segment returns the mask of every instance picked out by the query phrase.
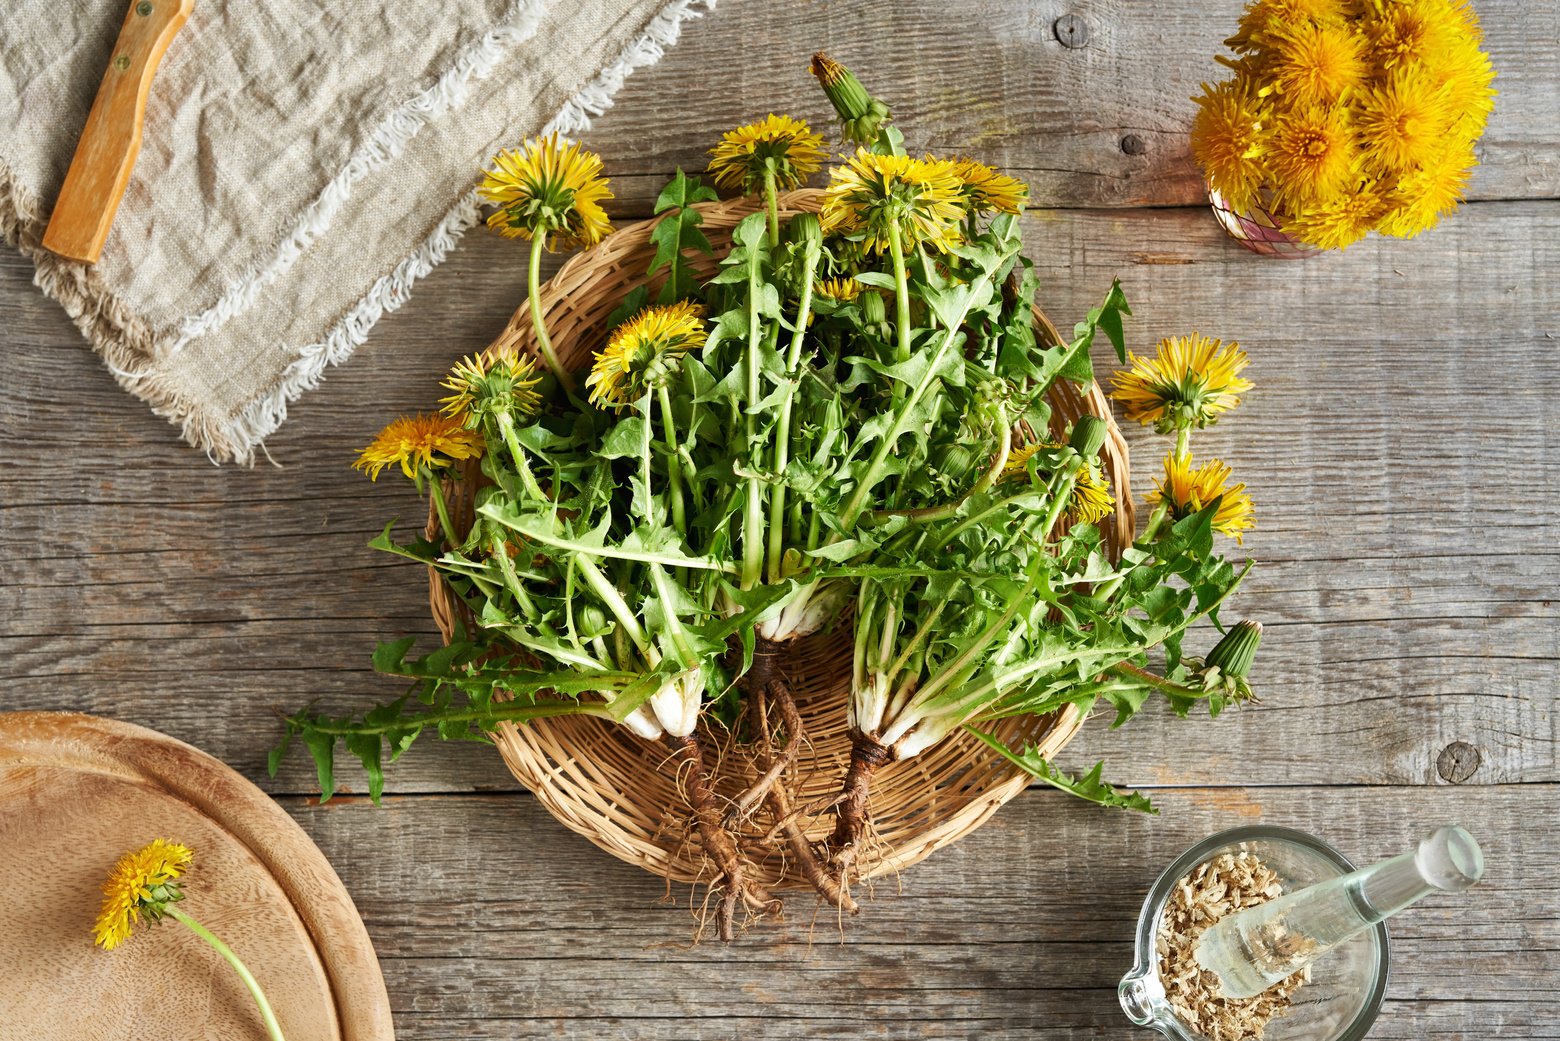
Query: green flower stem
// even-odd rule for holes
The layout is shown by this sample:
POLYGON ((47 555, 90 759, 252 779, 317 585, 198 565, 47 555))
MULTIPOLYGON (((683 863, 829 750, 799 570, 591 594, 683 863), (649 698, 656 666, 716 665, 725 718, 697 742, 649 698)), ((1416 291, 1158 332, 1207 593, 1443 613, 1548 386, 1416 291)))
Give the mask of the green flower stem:
POLYGON ((542 253, 545 247, 546 233, 539 230, 533 234, 528 273, 528 297, 533 324, 538 344, 547 367, 556 377, 567 393, 572 394, 577 390, 572 376, 563 368, 553 348, 543 317, 540 296, 540 269, 542 253))
POLYGON ((667 467, 673 529, 680 533, 686 533, 686 518, 680 456, 675 422, 669 390, 665 385, 658 388, 658 392, 664 440, 668 452, 667 467))
MULTIPOLYGON (((954 340, 959 325, 955 324, 952 328, 945 330, 943 338, 920 381, 906 399, 898 403, 894 423, 878 444, 861 479, 841 515, 841 528, 847 532, 854 526, 867 502, 868 495, 881 478, 888 456, 905 430, 910 416, 935 379, 935 375, 954 340)), ((964 315, 959 315, 960 325, 964 315)))
MULTIPOLYGON (((911 323, 909 289, 901 231, 897 221, 891 221, 888 226, 890 254, 895 282, 897 339, 895 353, 895 362, 903 362, 909 359, 911 351, 911 323)), ((894 397, 896 401, 902 400, 904 394, 902 384, 894 383, 894 397)))
POLYGON ((784 475, 789 463, 790 431, 794 397, 802 349, 811 309, 814 277, 821 255, 817 248, 808 248, 803 256, 802 287, 793 334, 786 359, 786 384, 780 406, 775 437, 774 471, 777 480, 771 492, 768 534, 768 575, 770 583, 779 582, 781 558, 785 531, 785 510, 786 490, 784 475))
POLYGON ((519 443, 512 415, 505 410, 497 412, 497 420, 501 435, 506 445, 517 472, 527 492, 540 502, 548 498, 536 480, 522 447, 519 443))
POLYGON ((922 524, 953 518, 967 501, 988 491, 1006 468, 1011 446, 1011 433, 1008 427, 1006 410, 999 404, 997 428, 999 437, 992 462, 973 486, 959 498, 936 506, 902 510, 885 510, 875 511, 869 516, 875 521, 882 521, 894 516, 903 516, 912 524, 922 524))
POLYGON ((167 915, 181 922, 218 952, 235 970, 257 1004, 269 1037, 273 1041, 286 1041, 276 1017, 258 982, 237 955, 221 940, 194 919, 174 906, 169 905, 164 908, 167 915))
MULTIPOLYGON (((758 302, 761 280, 760 257, 757 249, 748 250, 747 269, 747 287, 748 341, 744 359, 746 374, 745 398, 743 404, 744 444, 749 472, 745 479, 745 502, 742 526, 742 541, 743 553, 740 588, 744 590, 752 589, 760 581, 764 555, 762 491, 758 474, 761 462, 756 444, 756 417, 748 410, 761 399, 759 354, 761 342, 760 317, 758 302)), ((772 175, 766 175, 766 184, 772 183, 772 175)))
MULTIPOLYGON (((1143 531, 1134 541, 1138 544, 1148 544, 1153 541, 1168 514, 1168 500, 1161 496, 1143 531)), ((1125 576, 1117 576, 1096 589, 1093 595, 1100 600, 1108 600, 1122 584, 1125 576)))
POLYGON ((1177 439, 1175 451, 1175 457, 1178 461, 1187 458, 1189 452, 1191 431, 1189 427, 1180 427, 1177 432, 1177 439))
POLYGON ((653 667, 659 664, 659 657, 640 624, 618 591, 587 556, 582 554, 575 557, 574 562, 592 589, 608 608, 648 663, 653 667))
POLYGON ((461 544, 461 540, 457 537, 449 514, 440 476, 435 472, 425 469, 426 479, 429 487, 430 497, 451 550, 456 550, 461 544))
POLYGON ((775 175, 772 165, 767 163, 764 175, 764 194, 768 218, 768 230, 767 234, 768 244, 771 250, 778 248, 779 242, 778 195, 775 175))
POLYGON ((1194 699, 1204 699, 1208 697, 1208 691, 1199 690, 1179 684, 1127 662, 1120 662, 1107 671, 1119 677, 1130 680, 1141 686, 1145 685, 1164 693, 1194 699))

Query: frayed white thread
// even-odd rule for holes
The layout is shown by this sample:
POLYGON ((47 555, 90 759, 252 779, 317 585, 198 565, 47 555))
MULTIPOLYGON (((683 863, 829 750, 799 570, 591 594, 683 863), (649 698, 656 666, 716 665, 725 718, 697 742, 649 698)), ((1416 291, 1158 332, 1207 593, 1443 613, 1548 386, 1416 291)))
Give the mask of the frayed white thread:
MULTIPOLYGON (((298 358, 287 367, 275 388, 222 427, 222 438, 234 461, 247 465, 254 462, 254 449, 286 420, 288 404, 319 384, 326 366, 341 364, 363 343, 379 318, 398 309, 409 297, 413 284, 442 262, 467 231, 481 219, 481 207, 475 188, 462 196, 423 243, 385 276, 381 277, 322 341, 297 349, 298 358)), ((542 131, 570 134, 588 130, 592 118, 612 107, 614 95, 633 71, 655 64, 679 38, 682 25, 715 9, 717 0, 671 0, 596 78, 576 91, 542 131)))
POLYGON ((546 7, 544 0, 517 0, 499 25, 492 28, 455 60, 433 85, 393 110, 355 150, 346 164, 302 213, 291 233, 279 245, 270 259, 253 267, 229 286, 210 309, 182 321, 178 338, 166 350, 175 353, 200 336, 213 332, 254 305, 263 289, 285 274, 319 237, 327 233, 359 182, 397 158, 424 127, 462 107, 469 99, 475 85, 487 78, 512 51, 537 33, 546 7))

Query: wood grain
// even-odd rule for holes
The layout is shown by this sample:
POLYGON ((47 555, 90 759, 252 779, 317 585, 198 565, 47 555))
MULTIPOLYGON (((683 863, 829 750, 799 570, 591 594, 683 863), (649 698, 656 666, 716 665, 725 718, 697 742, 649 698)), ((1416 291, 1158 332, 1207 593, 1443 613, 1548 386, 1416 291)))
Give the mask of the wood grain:
POLYGON ((1115 983, 1132 965, 1132 933, 1143 898, 1157 873, 1185 848, 1218 829, 1262 821, 1308 830, 1333 842, 1359 864, 1408 850, 1421 832, 1444 821, 1460 821, 1476 833, 1489 857, 1486 881, 1464 895, 1431 898, 1391 923, 1393 967, 1386 1003, 1371 1038, 1560 1038, 1546 995, 1560 967, 1560 880, 1551 837, 1530 823, 1549 814, 1558 786, 1543 783, 1441 791, 1423 788, 1195 788, 1161 793, 1162 817, 1108 813, 1055 792, 1025 792, 984 828, 895 880, 883 882, 842 936, 828 912, 793 899, 785 921, 732 945, 683 946, 691 924, 686 887, 666 892, 659 881, 609 859, 562 829, 528 796, 403 797, 376 809, 362 799, 322 806, 289 798, 283 802, 343 871, 382 957, 402 1040, 606 1036, 625 1039, 848 1038, 1128 1039, 1146 1037, 1129 1026, 1116 1005, 1115 983), (430 876, 441 880, 436 892, 419 883, 430 876))
MULTIPOLYGON (((806 68, 812 51, 824 49, 857 71, 866 86, 889 103, 912 151, 972 154, 1029 182, 1033 204, 1052 208, 1199 205, 1206 199, 1186 138, 1202 82, 1225 78, 1214 59, 1235 25, 1245 0, 1161 3, 1121 0, 870 0, 765 3, 724 2, 685 38, 665 62, 636 74, 619 94, 617 105, 584 139, 605 157, 622 212, 642 215, 674 168, 701 169, 721 132, 776 110, 806 119, 836 148, 838 140, 830 108, 806 68), (1083 22, 1087 45, 1072 49, 1060 43, 1054 23, 1066 15, 1083 22), (666 98, 696 98, 698 103, 666 108, 666 98)), ((1476 2, 1497 77, 1497 105, 1481 145, 1470 196, 1477 199, 1534 199, 1560 195, 1560 0, 1476 2)))
POLYGON ((45 248, 66 257, 94 264, 100 255, 140 150, 144 114, 152 80, 168 46, 193 10, 194 0, 131 0, 107 69, 83 128, 42 241, 45 248))
MULTIPOLYGON (((390 414, 424 408, 448 363, 493 339, 519 301, 525 259, 514 245, 477 232, 347 364, 299 403, 255 470, 207 467, 164 423, 121 393, 17 257, 0 256, 0 603, 0 670, 8 708, 78 708, 152 725, 211 751, 278 796, 336 864, 366 918, 384 965, 402 1038, 439 1038, 1134 1037, 1113 1002, 1139 900, 1163 863, 1211 830, 1255 819, 1313 829, 1362 861, 1401 851, 1422 827, 1458 819, 1487 843, 1491 874, 1464 902, 1430 903, 1394 925, 1396 964, 1377 1039, 1554 1037, 1559 841, 1547 824, 1560 787, 1554 695, 1560 687, 1560 447, 1551 417, 1560 409, 1560 286, 1560 0, 1479 2, 1501 92, 1466 208, 1414 242, 1373 242, 1301 264, 1262 262, 1226 240, 1205 208, 1183 138, 1194 94, 1240 2, 1134 4, 1118 0, 871 0, 777 4, 726 0, 657 66, 636 74, 586 140, 606 156, 620 215, 642 216, 674 167, 697 168, 720 131, 774 108, 828 124, 805 58, 823 46, 889 98, 914 147, 978 154, 1028 179, 1036 191, 1025 234, 1045 280, 1043 306, 1065 329, 1120 275, 1132 304, 1131 347, 1196 328, 1246 345, 1258 386, 1239 413, 1197 443, 1232 463, 1257 500, 1259 526, 1245 542, 1260 565, 1231 611, 1268 624, 1258 676, 1263 701, 1215 721, 1178 721, 1156 707, 1118 733, 1091 721, 1063 758, 1073 768, 1104 758, 1115 780, 1152 787, 1163 818, 1108 816, 1049 792, 1029 791, 978 833, 886 886, 845 938, 799 905, 776 934, 690 951, 686 890, 663 907, 660 884, 559 829, 486 750, 430 743, 394 766, 385 810, 350 798, 320 808, 301 752, 270 781, 262 757, 280 733, 275 713, 311 702, 341 713, 398 693, 366 666, 376 638, 432 631, 419 574, 364 548, 390 515, 420 524, 420 503, 400 480, 369 483, 346 466, 390 414), (1070 13, 1088 28, 1087 46, 1064 48, 1052 23, 1070 13)), ((1131 430, 1138 490, 1147 491, 1163 441, 1131 430)))
POLYGON ((0 1034, 40 1041, 110 1041, 119 1037, 169 1033, 242 1038, 265 1034, 256 1005, 234 971, 212 948, 178 925, 142 926, 113 952, 98 951, 90 940, 102 883, 120 856, 160 837, 194 850, 181 908, 232 946, 267 993, 283 1031, 292 1041, 391 1041, 392 1032, 383 979, 361 921, 341 882, 308 838, 269 799, 220 762, 181 742, 140 727, 75 714, 12 712, 0 715, 0 871, 25 898, 16 900, 0 939, 0 965, 6 966, 7 986, 0 990, 0 1034))

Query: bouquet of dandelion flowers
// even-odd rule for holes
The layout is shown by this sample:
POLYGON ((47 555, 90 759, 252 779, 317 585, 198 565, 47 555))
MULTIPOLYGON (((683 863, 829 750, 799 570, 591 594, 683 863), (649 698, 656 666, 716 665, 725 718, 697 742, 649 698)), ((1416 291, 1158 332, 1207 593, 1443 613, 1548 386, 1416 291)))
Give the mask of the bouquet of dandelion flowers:
POLYGON ((963 732, 980 755, 1101 803, 1147 809, 1143 797, 1058 770, 1038 749, 1003 740, 1005 721, 1108 704, 1120 725, 1158 691, 1180 712, 1245 700, 1258 627, 1234 625, 1202 659, 1181 653, 1184 634, 1217 611, 1245 574, 1216 550, 1215 536, 1239 535, 1251 524, 1251 500, 1217 460, 1193 466, 1189 440, 1239 401, 1243 353, 1201 336, 1166 341, 1153 359, 1126 356, 1122 325, 1128 304, 1115 284, 1063 343, 1039 336, 1032 304, 1037 282, 1019 237, 1025 185, 975 160, 910 156, 886 108, 846 69, 820 54, 812 67, 841 118, 849 153, 830 169, 821 200, 806 206, 790 194, 824 166, 823 136, 780 114, 731 131, 713 148, 709 172, 717 188, 753 199, 720 257, 700 226, 714 191, 680 171, 660 197, 650 278, 624 291, 581 372, 562 364, 587 344, 555 350, 539 295, 536 259, 549 242, 591 246, 606 234, 598 159, 549 138, 500 160, 483 189, 498 208, 491 225, 532 241, 530 352, 501 345, 452 368, 440 413, 392 422, 358 462, 371 476, 394 465, 429 495, 436 522, 426 537, 398 542, 390 525, 374 545, 433 568, 470 622, 446 647, 417 659, 408 638, 380 646, 375 667, 413 682, 407 696, 357 717, 293 715, 287 729, 313 752, 328 795, 337 744, 365 763, 376 798, 384 766, 430 729, 445 738, 485 738, 504 724, 583 715, 662 747, 661 769, 677 772, 676 804, 663 808, 697 833, 720 935, 780 908, 753 861, 775 846, 829 904, 854 912, 853 886, 874 867, 872 781, 882 764, 922 757, 963 732), (1102 331, 1129 365, 1115 391, 1128 414, 1176 436, 1145 532, 1116 556, 1099 529, 1120 507, 1100 461, 1108 424, 1094 415, 1059 424, 1048 397, 1061 382, 1092 383, 1091 346, 1102 331), (813 709, 848 727, 851 747, 826 800, 803 799, 794 764, 809 735, 792 686, 799 649, 823 632, 848 633, 837 698, 813 709), (713 775, 740 760, 749 782, 732 798, 717 798, 713 775), (471 494, 469 519, 445 501, 454 486, 471 494))
POLYGON ((1235 212, 1265 209, 1283 232, 1314 248, 1342 249, 1373 231, 1396 237, 1414 237, 1457 207, 1476 161, 1475 147, 1493 107, 1492 70, 1473 11, 1464 0, 1256 0, 1247 6, 1236 34, 1226 42, 1236 56, 1218 58, 1234 75, 1203 89, 1191 136, 1192 150, 1219 204, 1235 212))

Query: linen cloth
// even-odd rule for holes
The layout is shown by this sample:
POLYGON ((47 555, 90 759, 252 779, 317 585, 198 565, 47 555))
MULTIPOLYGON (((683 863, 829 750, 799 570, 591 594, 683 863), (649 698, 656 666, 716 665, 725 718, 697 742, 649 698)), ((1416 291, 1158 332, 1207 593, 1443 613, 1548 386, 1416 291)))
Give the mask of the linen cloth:
POLYGON ((473 185, 492 152, 538 133, 578 134, 634 69, 655 62, 687 21, 714 6, 714 0, 262 0, 200 0, 158 69, 148 101, 141 153, 99 263, 90 267, 52 255, 38 244, 126 12, 126 0, 10 0, 0 18, 0 232, 36 262, 36 284, 61 302, 123 386, 180 427, 185 438, 216 460, 252 461, 256 447, 286 418, 287 404, 343 360, 481 216, 473 185))

